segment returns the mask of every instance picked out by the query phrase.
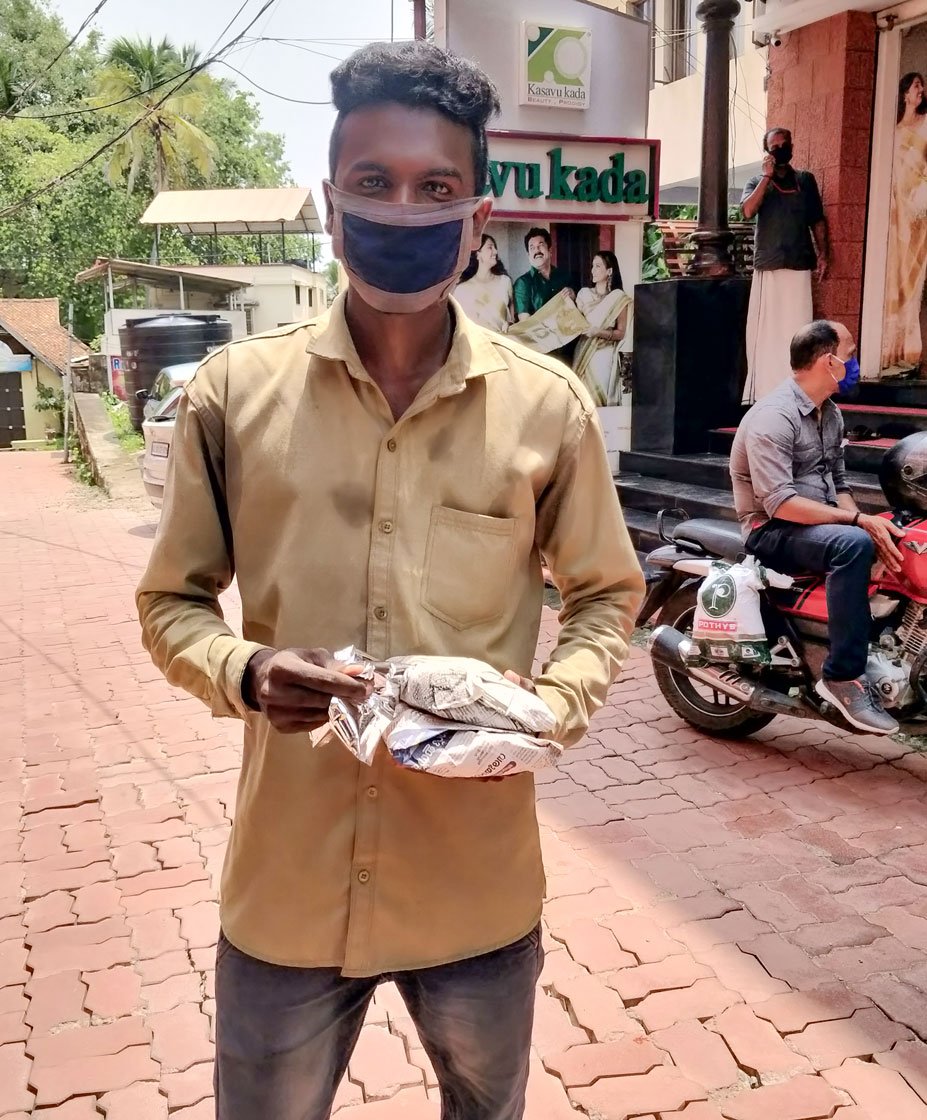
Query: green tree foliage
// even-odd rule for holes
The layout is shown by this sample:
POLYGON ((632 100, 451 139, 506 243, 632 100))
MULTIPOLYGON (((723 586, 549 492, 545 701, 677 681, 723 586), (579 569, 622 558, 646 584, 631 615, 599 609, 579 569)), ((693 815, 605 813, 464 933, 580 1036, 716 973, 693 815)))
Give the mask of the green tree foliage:
MULTIPOLYGON (((100 335, 104 302, 100 284, 74 285, 74 276, 101 256, 148 260, 152 247, 152 230, 137 223, 159 183, 197 187, 283 186, 290 180, 281 137, 262 130, 259 110, 251 95, 205 73, 166 101, 156 116, 157 126, 147 120, 125 143, 0 221, 0 294, 9 297, 58 296, 63 305, 74 299, 76 332, 85 340, 100 335)), ((170 84, 152 89, 162 78, 178 74, 194 65, 195 49, 163 42, 116 41, 104 49, 94 35, 50 65, 71 37, 45 0, 0 0, 0 211, 77 166, 171 89, 170 84), (124 105, 100 109, 97 105, 133 95, 124 105)), ((162 229, 159 252, 164 263, 205 263, 209 258, 209 242, 162 229)), ((219 239, 224 261, 258 261, 256 239, 219 239)), ((285 256, 302 259, 309 255, 308 238, 287 238, 285 256)), ((279 238, 265 244, 265 258, 282 259, 279 238)))
POLYGON ((151 40, 118 38, 107 49, 103 68, 96 77, 94 104, 100 107, 121 103, 109 110, 128 131, 110 151, 104 168, 110 185, 118 185, 126 177, 128 192, 132 193, 142 167, 148 166, 151 186, 154 192, 184 185, 188 166, 193 165, 207 181, 211 178, 217 146, 215 142, 196 122, 202 117, 212 82, 205 72, 189 73, 199 60, 194 47, 177 48, 165 38, 157 45, 151 40))

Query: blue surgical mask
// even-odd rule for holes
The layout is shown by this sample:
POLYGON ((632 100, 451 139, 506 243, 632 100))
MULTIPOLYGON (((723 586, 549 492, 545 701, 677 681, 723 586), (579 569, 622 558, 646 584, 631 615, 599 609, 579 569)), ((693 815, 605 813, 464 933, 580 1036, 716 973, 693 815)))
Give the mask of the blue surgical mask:
POLYGON ((857 358, 855 355, 844 363, 845 375, 838 383, 838 391, 842 394, 847 394, 857 385, 860 379, 860 366, 857 358))
POLYGON ((326 182, 331 208, 332 254, 342 262, 351 284, 371 307, 387 313, 414 313, 434 304, 450 292, 470 258, 475 212, 485 200, 479 197, 434 204, 406 204, 385 202, 349 194, 326 182))

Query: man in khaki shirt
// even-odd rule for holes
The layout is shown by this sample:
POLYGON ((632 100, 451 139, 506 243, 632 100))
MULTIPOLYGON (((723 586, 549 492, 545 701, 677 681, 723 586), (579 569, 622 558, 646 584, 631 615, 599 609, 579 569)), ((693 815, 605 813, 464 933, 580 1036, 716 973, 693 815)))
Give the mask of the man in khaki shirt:
POLYGON ((541 962, 539 922, 544 886, 531 775, 520 774, 496 781, 451 780, 401 769, 381 750, 368 768, 322 729, 332 695, 360 699, 367 687, 331 667, 329 651, 353 643, 379 658, 408 653, 472 656, 519 676, 558 716, 557 738, 566 745, 579 741, 622 661, 644 585, 620 512, 593 404, 567 368, 469 322, 448 294, 489 219, 485 125, 498 106, 493 85, 474 65, 420 42, 365 46, 332 74, 336 120, 326 200, 334 247, 352 287, 322 318, 231 344, 202 363, 179 411, 162 524, 137 598, 146 647, 169 680, 201 698, 217 716, 239 716, 247 725, 238 803, 222 884, 222 936, 216 955, 218 1120, 326 1120, 377 982, 395 979, 438 1075, 444 1120, 518 1120, 523 1114, 535 985, 541 962), (542 552, 565 603, 558 646, 536 680, 529 681, 542 605, 542 552), (244 640, 225 625, 217 599, 236 574, 242 598, 244 640))

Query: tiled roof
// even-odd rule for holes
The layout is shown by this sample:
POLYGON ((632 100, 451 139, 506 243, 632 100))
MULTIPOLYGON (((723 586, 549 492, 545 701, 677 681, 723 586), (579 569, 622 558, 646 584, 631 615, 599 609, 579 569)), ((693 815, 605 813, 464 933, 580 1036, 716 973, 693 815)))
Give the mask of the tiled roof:
MULTIPOLYGON (((34 356, 39 358, 61 374, 67 362, 68 350, 68 330, 61 325, 59 315, 59 302, 57 298, 37 299, 0 299, 0 329, 15 338, 34 356)), ((75 337, 71 344, 72 360, 86 355, 91 351, 75 337)))

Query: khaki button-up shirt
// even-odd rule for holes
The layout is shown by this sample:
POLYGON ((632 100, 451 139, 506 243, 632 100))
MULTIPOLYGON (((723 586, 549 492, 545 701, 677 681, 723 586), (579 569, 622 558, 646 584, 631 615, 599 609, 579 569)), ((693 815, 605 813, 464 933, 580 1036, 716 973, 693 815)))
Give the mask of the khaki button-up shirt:
POLYGON ((537 681, 538 692, 555 710, 563 743, 579 740, 624 657, 644 583, 621 515, 594 409, 585 391, 565 368, 467 320, 455 304, 456 328, 448 360, 398 421, 358 358, 339 300, 323 318, 231 344, 202 363, 178 411, 162 523, 137 597, 145 644, 168 680, 201 698, 217 716, 241 716, 247 723, 236 815, 222 880, 222 925, 229 940, 249 955, 284 965, 340 967, 345 975, 369 975, 463 959, 516 941, 538 921, 544 889, 532 776, 523 773, 498 782, 446 779, 398 768, 380 750, 371 768, 361 764, 332 735, 282 735, 242 701, 240 683, 248 660, 260 648, 360 646, 379 659, 409 653, 470 656, 529 675, 538 635, 543 585, 539 552, 544 553, 565 601, 559 644, 537 681), (241 595, 244 639, 224 623, 217 598, 236 574, 241 595))

